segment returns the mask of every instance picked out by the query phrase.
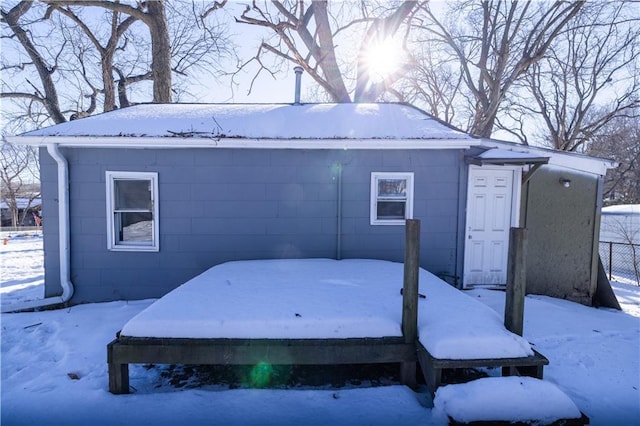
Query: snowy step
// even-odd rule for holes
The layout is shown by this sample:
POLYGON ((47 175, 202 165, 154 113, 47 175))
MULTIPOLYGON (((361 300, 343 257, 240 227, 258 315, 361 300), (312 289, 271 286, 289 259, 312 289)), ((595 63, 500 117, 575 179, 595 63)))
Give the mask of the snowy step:
POLYGON ((548 425, 552 424, 573 425, 589 424, 588 418, 582 414, 573 401, 554 384, 530 377, 511 377, 491 377, 478 379, 467 383, 443 386, 437 390, 434 400, 434 417, 440 417, 452 424, 525 424, 548 425))

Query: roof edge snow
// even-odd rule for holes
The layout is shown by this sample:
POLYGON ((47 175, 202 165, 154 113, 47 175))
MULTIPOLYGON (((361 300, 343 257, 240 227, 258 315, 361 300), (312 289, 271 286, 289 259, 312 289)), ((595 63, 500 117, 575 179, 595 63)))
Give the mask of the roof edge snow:
POLYGON ((77 136, 7 136, 6 140, 13 144, 23 145, 44 146, 55 143, 61 147, 112 148, 163 148, 167 149, 186 148, 241 148, 264 149, 382 149, 386 150, 409 149, 467 149, 474 145, 474 139, 390 139, 386 138, 372 139, 318 139, 228 138, 132 137, 99 137, 77 136))
POLYGON ((612 169, 617 167, 618 163, 612 160, 585 155, 580 153, 560 151, 538 147, 527 146, 510 142, 486 138, 482 138, 478 140, 478 145, 488 149, 505 149, 529 155, 537 155, 541 157, 549 157, 547 165, 554 165, 579 171, 604 176, 608 169, 612 169))

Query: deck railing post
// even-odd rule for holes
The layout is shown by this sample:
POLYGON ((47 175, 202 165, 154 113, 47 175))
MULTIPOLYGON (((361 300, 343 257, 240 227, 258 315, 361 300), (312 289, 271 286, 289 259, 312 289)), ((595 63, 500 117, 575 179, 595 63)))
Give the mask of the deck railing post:
MULTIPOLYGON (((420 240, 420 221, 415 219, 407 219, 406 224, 405 257, 404 262, 403 295, 402 332, 406 343, 416 344, 418 337, 417 321, 418 309, 418 287, 420 240)), ((401 382, 407 386, 416 387, 416 361, 403 362, 401 368, 401 382)))
POLYGON ((523 335, 524 306, 525 302, 526 286, 526 254, 527 232, 526 228, 511 228, 510 232, 508 258, 506 291, 505 304, 505 316, 504 323, 506 328, 510 331, 521 336, 523 335))

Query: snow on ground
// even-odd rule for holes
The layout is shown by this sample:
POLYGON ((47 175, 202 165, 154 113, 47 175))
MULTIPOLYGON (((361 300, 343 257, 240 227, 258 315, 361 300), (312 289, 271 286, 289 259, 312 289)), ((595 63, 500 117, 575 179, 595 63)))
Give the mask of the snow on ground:
POLYGON ((0 233, 0 296, 3 304, 21 302, 44 298, 44 274, 42 244, 42 232, 6 232, 0 233))
MULTIPOLYGON (((192 389, 176 389, 157 378, 158 370, 138 365, 131 366, 131 384, 137 391, 130 395, 112 396, 107 389, 106 345, 123 325, 153 302, 153 300, 82 305, 60 310, 1 315, 1 421, 3 425, 20 424, 240 424, 256 425, 309 424, 360 424, 383 425, 445 424, 437 409, 429 408, 425 395, 400 386, 348 389, 230 389, 221 385, 192 389)), ((590 417, 592 425, 640 425, 640 287, 619 282, 612 285, 625 312, 608 309, 594 309, 570 302, 542 296, 528 296, 526 300, 524 334, 536 349, 549 358, 551 364, 545 368, 545 381, 556 386, 570 397, 580 410, 590 417)), ((42 249, 40 237, 20 238, 16 237, 0 247, 0 284, 2 305, 42 296, 42 249)), ((503 315, 504 292, 475 290, 467 293, 503 315)))

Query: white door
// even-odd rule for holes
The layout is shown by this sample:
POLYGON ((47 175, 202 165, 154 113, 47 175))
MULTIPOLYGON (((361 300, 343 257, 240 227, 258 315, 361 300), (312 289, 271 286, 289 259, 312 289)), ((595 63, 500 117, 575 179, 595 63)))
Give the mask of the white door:
POLYGON ((519 211, 519 185, 514 185, 514 176, 520 176, 520 170, 505 167, 493 168, 470 166, 467 200, 465 250, 464 265, 464 286, 496 284, 501 285, 506 283, 509 234, 511 226, 517 226, 519 211))

